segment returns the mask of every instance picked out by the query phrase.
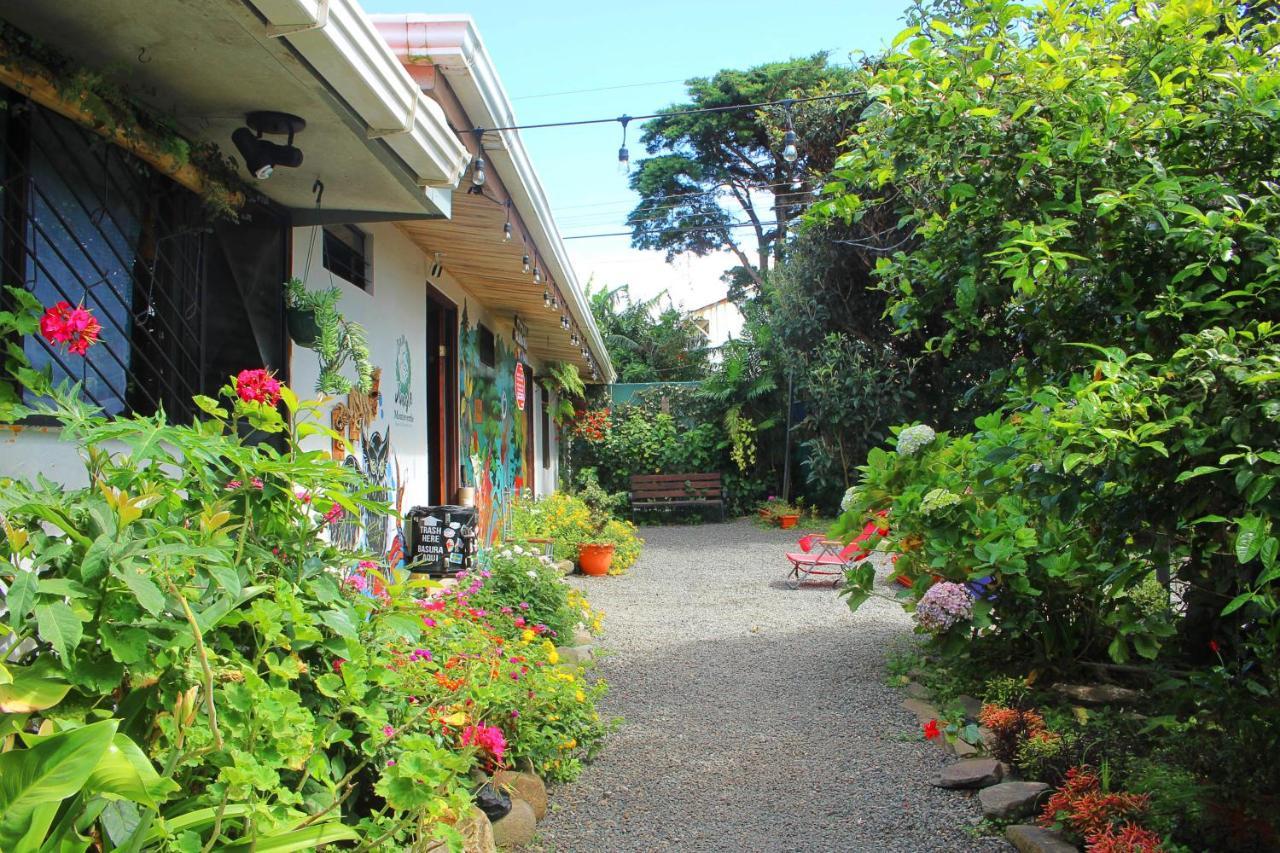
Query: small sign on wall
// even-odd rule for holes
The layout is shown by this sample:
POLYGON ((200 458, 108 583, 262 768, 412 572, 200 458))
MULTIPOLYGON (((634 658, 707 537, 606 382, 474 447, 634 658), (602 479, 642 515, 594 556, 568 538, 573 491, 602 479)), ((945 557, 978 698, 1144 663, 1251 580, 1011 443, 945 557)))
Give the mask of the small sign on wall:
POLYGON ((518 410, 525 411, 527 393, 525 373, 522 362, 517 361, 515 366, 514 381, 514 389, 516 406, 518 410))

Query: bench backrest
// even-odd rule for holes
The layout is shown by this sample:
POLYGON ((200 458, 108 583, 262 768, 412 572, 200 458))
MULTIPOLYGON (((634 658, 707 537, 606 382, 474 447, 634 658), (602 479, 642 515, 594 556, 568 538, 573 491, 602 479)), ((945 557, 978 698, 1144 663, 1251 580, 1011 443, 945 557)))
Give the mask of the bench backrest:
POLYGON ((631 480, 631 495, 634 500, 673 499, 718 499, 722 498, 721 474, 717 473, 696 473, 641 475, 632 475, 631 480))

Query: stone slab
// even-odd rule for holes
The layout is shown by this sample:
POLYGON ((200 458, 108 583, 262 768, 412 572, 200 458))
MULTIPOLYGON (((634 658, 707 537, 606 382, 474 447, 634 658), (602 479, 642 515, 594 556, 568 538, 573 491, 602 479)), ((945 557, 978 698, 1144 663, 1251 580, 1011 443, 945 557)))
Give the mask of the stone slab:
POLYGON ((1010 820, 1023 818, 1034 814, 1038 809, 1041 801, 1050 790, 1047 784, 1039 782, 1006 781, 980 790, 978 796, 985 817, 993 819, 1010 820))
POLYGON ((1078 853, 1077 847, 1065 841, 1056 833, 1038 826, 1018 824, 1007 827, 1005 837, 1020 853, 1078 853))
POLYGON ((1002 780, 1003 772, 1000 762, 989 758, 974 758, 959 761, 943 768, 939 777, 933 784, 937 787, 951 789, 981 789, 997 784, 1002 780))

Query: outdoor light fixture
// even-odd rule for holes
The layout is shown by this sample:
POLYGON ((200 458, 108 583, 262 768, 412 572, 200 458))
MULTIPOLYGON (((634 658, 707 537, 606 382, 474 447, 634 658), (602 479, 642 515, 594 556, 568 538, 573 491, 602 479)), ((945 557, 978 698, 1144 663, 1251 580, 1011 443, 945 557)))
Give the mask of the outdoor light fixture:
POLYGON ((551 305, 552 298, 549 289, 544 289, 543 302, 545 308, 550 309, 551 305))
POLYGON ((550 306, 552 310, 559 310, 560 303, 557 292, 553 292, 551 298, 551 302, 550 306))
POLYGON ((793 128, 792 119, 792 108, 793 102, 790 98, 781 102, 786 116, 787 128, 783 138, 782 158, 788 163, 794 163, 799 157, 796 145, 798 138, 793 128))
POLYGON ((503 238, 504 242, 508 242, 512 239, 513 233, 511 222, 510 213, 511 204, 509 200, 506 203, 506 220, 503 226, 503 238))
POLYGON ((478 127, 472 130, 476 141, 477 152, 473 162, 472 181, 473 187, 469 192, 479 192, 486 182, 485 168, 486 164, 483 154, 483 129, 478 127))
POLYGON ((570 328, 570 323, 569 319, 567 315, 561 315, 561 328, 567 332, 570 328))
POLYGON ((623 173, 629 172, 629 153, 626 142, 627 127, 631 117, 624 114, 618 120, 622 126, 622 143, 618 153, 619 171, 623 173))
POLYGON ((441 261, 442 253, 434 253, 434 261, 431 268, 431 277, 435 279, 439 278, 443 269, 441 261))
POLYGON ((306 123, 304 119, 287 113, 268 111, 254 111, 245 116, 247 127, 241 127, 234 131, 231 138, 244 161, 247 170, 258 180, 267 180, 277 166, 295 168, 303 163, 303 153, 293 145, 295 134, 305 129, 306 123), (287 135, 287 144, 281 145, 263 138, 263 134, 274 135, 287 135))
POLYGON ((570 340, 571 346, 580 346, 580 339, 576 331, 571 333, 570 340))
POLYGON ((531 262, 530 257, 526 251, 523 256, 522 261, 522 269, 525 274, 529 274, 531 271, 531 262))
POLYGON ((533 279, 535 284, 541 284, 543 280, 543 277, 540 269, 538 265, 535 260, 533 271, 533 279))

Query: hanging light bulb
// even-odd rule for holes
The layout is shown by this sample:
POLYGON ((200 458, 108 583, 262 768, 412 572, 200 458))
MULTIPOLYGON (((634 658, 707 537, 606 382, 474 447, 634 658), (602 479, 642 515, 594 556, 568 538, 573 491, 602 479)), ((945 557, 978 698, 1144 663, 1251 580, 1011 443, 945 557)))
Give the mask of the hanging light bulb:
POLYGON ((571 333, 570 342, 571 346, 579 346, 580 342, 580 339, 576 331, 571 333))
POLYGON ((522 269, 525 274, 529 274, 531 271, 531 261, 527 251, 523 254, 522 263, 522 269))
POLYGON ((552 294, 550 307, 554 310, 559 310, 560 303, 557 292, 552 294))
POLYGON ((483 187, 486 181, 485 167, 486 167, 485 159, 483 155, 483 129, 476 126, 473 130, 473 134, 475 139, 477 152, 473 164, 472 179, 473 189, 478 190, 483 187))
POLYGON ((786 163, 794 163, 799 158, 798 150, 796 145, 798 138, 793 128, 792 119, 792 108, 793 102, 790 98, 781 102, 786 118, 786 131, 783 138, 783 148, 781 154, 786 163))
POLYGON ((560 323, 562 330, 568 331, 570 327, 569 319, 567 315, 562 315, 560 323))
POLYGON ((535 261, 533 273, 533 279, 535 284, 541 284, 543 280, 542 274, 540 268, 535 261))
POLYGON ((585 348, 581 348, 580 351, 581 354, 584 359, 587 358, 589 354, 587 349, 585 348))
POLYGON ((513 238, 513 231, 511 221, 511 203, 509 199, 505 204, 506 210, 506 220, 503 226, 503 241, 508 242, 513 238))
POLYGON ((622 142, 618 154, 619 172, 625 174, 629 172, 630 166, 629 152, 626 143, 627 127, 631 117, 624 114, 618 120, 622 126, 622 142))
POLYGON ((550 291, 544 288, 543 302, 545 308, 550 309, 552 304, 552 297, 550 291))

